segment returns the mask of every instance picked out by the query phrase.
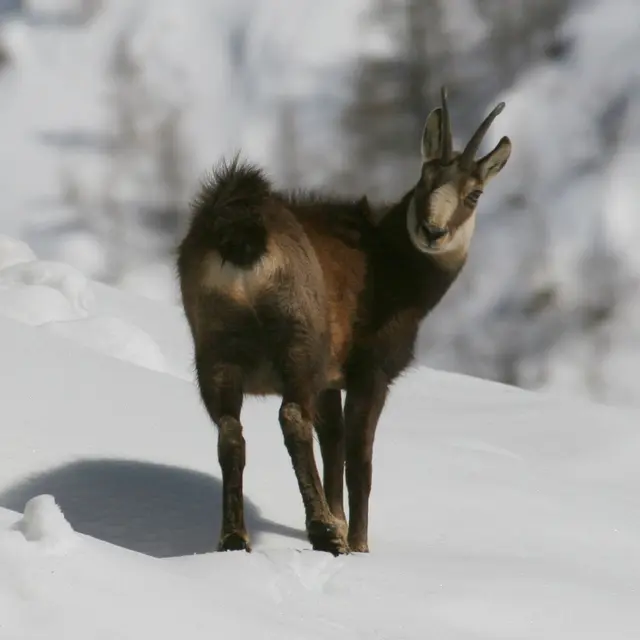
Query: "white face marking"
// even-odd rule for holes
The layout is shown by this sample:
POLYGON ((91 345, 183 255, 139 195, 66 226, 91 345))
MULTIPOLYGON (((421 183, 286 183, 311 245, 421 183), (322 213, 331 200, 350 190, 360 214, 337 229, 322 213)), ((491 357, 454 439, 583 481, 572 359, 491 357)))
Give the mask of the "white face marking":
POLYGON ((458 255, 466 255, 470 246, 471 240, 474 232, 476 217, 474 212, 462 225, 458 227, 451 241, 446 245, 442 251, 443 254, 458 255))
POLYGON ((444 228, 447 224, 455 212, 459 204, 459 200, 458 193, 454 185, 450 183, 446 183, 438 188, 431 194, 430 201, 430 218, 432 223, 437 226, 444 228))
POLYGON ((475 212, 460 226, 456 230, 453 236, 448 236, 443 244, 438 247, 430 247, 418 229, 418 223, 416 207, 414 198, 412 198, 408 207, 406 220, 407 228, 412 244, 422 253, 441 257, 447 259, 461 258, 467 253, 475 227, 475 212))

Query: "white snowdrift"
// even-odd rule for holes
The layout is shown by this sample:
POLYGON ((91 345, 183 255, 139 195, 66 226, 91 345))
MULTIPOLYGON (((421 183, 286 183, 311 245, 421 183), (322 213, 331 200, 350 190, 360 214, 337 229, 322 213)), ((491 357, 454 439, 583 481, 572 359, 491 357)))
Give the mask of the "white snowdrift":
POLYGON ((75 535, 72 528, 65 518, 52 495, 39 495, 29 500, 25 507, 23 517, 15 523, 14 530, 20 531, 27 541, 38 543, 50 553, 58 554, 64 552, 75 543, 75 535))
MULTIPOLYGON (((38 260, 32 250, 21 242, 2 236, 0 240, 0 315, 55 333, 95 350, 134 364, 158 371, 164 371, 170 369, 160 347, 150 335, 131 321, 104 311, 96 311, 95 287, 84 274, 69 265, 51 261, 38 260)), ((184 369, 175 372, 178 376, 189 377, 188 372, 184 369)), ((179 315, 176 307, 174 315, 179 315)))
MULTIPOLYGON (((215 434, 192 382, 132 364, 27 323, 0 317, 0 378, 3 382, 0 409, 0 635, 6 638, 64 640, 95 638, 253 637, 260 638, 438 638, 444 640, 515 638, 636 640, 640 627, 637 596, 640 585, 640 511, 635 507, 640 480, 638 414, 534 394, 470 378, 418 368, 402 379, 393 391, 378 432, 371 514, 371 554, 337 558, 311 551, 304 537, 302 504, 277 422, 277 400, 247 400, 244 411, 248 454, 245 485, 247 517, 254 542, 254 553, 213 554, 219 529, 220 485, 215 434)), ((97 308, 137 323, 172 363, 190 360, 190 345, 176 309, 93 284, 97 308)))

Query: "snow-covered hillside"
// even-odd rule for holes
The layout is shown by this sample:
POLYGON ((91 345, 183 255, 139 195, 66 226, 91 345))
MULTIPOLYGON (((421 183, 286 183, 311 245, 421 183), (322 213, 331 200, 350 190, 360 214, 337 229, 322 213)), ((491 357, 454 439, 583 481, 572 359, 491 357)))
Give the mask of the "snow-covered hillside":
POLYGON ((635 640, 640 632, 640 512, 635 508, 640 480, 638 413, 538 395, 466 377, 418 368, 397 383, 381 421, 376 447, 369 554, 336 558, 311 551, 304 535, 302 505, 277 421, 277 399, 247 401, 244 410, 248 455, 245 484, 247 517, 254 542, 254 553, 212 553, 218 536, 221 480, 216 459, 216 437, 192 381, 190 340, 179 308, 136 297, 83 279, 72 267, 38 260, 27 246, 4 236, 0 247, 0 376, 3 382, 0 409, 0 637, 24 640, 84 640, 88 638, 214 638, 368 638, 470 640, 561 638, 635 640))

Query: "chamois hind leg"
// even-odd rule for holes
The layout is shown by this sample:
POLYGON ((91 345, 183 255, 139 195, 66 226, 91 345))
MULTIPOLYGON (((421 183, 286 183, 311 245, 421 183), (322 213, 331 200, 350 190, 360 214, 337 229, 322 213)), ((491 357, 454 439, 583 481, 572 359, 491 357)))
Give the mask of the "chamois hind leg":
POLYGON ((286 446, 290 456, 305 509, 307 534, 314 550, 327 551, 336 555, 348 552, 346 541, 346 526, 332 515, 323 490, 315 460, 313 446, 313 409, 316 401, 313 395, 288 388, 285 392, 279 414, 279 418, 286 446))
MULTIPOLYGON (((329 352, 329 336, 323 325, 322 312, 313 290, 309 294, 309 287, 317 282, 312 279, 302 287, 297 286, 294 274, 284 273, 254 306, 268 350, 267 357, 279 383, 282 402, 279 412, 279 420, 285 444, 288 451, 298 484, 305 511, 307 534, 313 548, 338 554, 347 552, 346 526, 332 515, 323 489, 314 455, 314 422, 319 394, 325 387, 326 358, 329 352)), ((307 269, 313 276, 313 264, 307 269)))
POLYGON ((337 389, 327 389, 320 394, 317 405, 316 429, 321 451, 323 463, 323 485, 327 501, 332 514, 337 518, 346 523, 343 500, 344 473, 345 465, 345 434, 341 392, 337 389))
POLYGON ((242 374, 240 367, 229 364, 216 364, 210 367, 205 359, 197 358, 197 374, 202 399, 211 418, 218 428, 218 458, 222 473, 223 485, 222 520, 218 551, 242 550, 251 551, 249 537, 246 530, 244 518, 243 485, 243 473, 245 465, 245 443, 240 416, 243 401, 242 374))
POLYGON ((282 402, 279 414, 279 419, 286 447, 289 453, 305 509, 307 534, 314 550, 328 551, 336 555, 348 552, 346 540, 346 525, 333 516, 328 504, 315 461, 313 435, 318 396, 323 387, 322 376, 325 345, 321 342, 324 338, 308 331, 303 323, 287 317, 278 317, 272 317, 273 336, 280 335, 272 343, 274 365, 281 377, 283 385, 282 402), (274 332, 276 327, 280 329, 279 333, 274 332))

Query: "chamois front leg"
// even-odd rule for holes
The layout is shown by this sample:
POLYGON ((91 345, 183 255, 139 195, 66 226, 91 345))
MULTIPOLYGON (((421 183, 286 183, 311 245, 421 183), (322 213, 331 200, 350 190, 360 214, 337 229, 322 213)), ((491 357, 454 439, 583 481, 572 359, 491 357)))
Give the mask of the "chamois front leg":
POLYGON ((316 426, 323 462, 323 484, 326 497, 330 510, 335 517, 346 523, 343 501, 344 469, 345 463, 345 434, 341 392, 337 389, 328 389, 321 393, 318 402, 316 426))
POLYGON ((368 552, 368 525, 369 499, 372 483, 372 460, 375 435, 378 421, 386 400, 388 389, 388 380, 382 372, 374 371, 360 372, 357 378, 348 381, 345 406, 346 446, 346 478, 349 502, 349 518, 348 541, 350 549, 355 552, 368 552))

